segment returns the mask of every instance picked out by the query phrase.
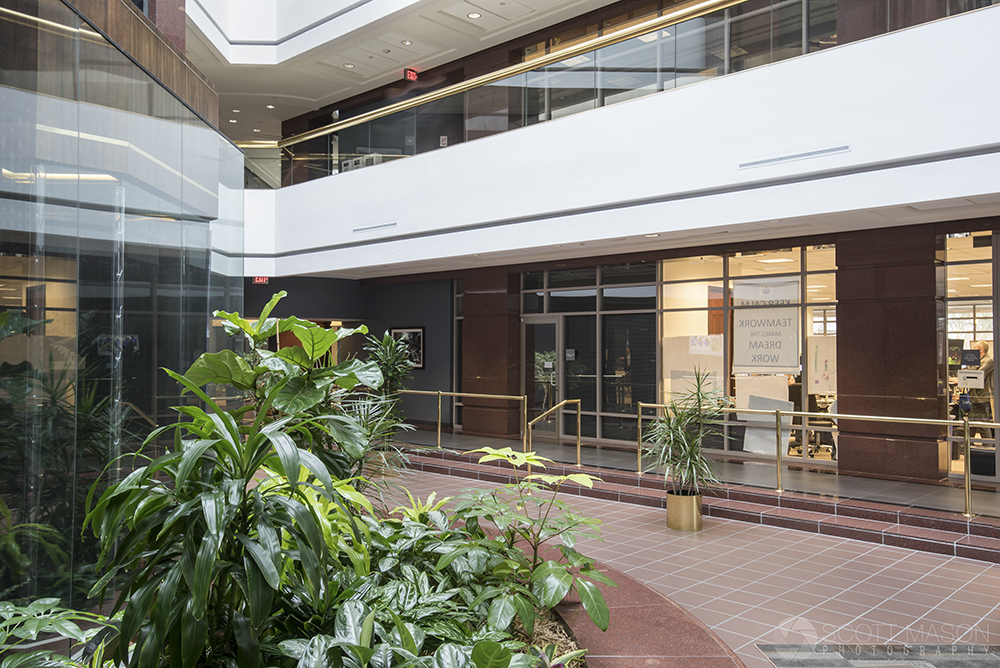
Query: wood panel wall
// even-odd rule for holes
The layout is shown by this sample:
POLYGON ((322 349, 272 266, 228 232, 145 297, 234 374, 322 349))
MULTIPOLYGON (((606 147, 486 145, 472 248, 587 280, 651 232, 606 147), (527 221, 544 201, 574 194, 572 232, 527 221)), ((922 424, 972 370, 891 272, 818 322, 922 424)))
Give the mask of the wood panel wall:
MULTIPOLYGON (((520 274, 509 272, 504 268, 462 272, 464 293, 463 302, 462 388, 465 393, 520 395, 520 274)), ((505 437, 518 435, 521 427, 520 402, 465 398, 462 419, 462 433, 505 437)))
POLYGON ((175 2, 172 9, 165 3, 155 3, 157 21, 170 31, 171 36, 180 43, 176 43, 128 0, 70 0, 77 10, 165 86, 186 103, 214 127, 218 128, 218 96, 210 82, 185 57, 183 51, 183 12, 175 2))
MULTIPOLYGON (((942 354, 942 327, 945 316, 937 238, 933 224, 900 228, 877 229, 838 234, 836 243, 837 265, 837 330, 838 413, 933 419, 945 419, 947 408, 947 371, 942 354)), ((944 435, 940 427, 856 421, 840 421, 838 451, 839 471, 891 477, 936 480, 945 475, 941 443, 944 435)))

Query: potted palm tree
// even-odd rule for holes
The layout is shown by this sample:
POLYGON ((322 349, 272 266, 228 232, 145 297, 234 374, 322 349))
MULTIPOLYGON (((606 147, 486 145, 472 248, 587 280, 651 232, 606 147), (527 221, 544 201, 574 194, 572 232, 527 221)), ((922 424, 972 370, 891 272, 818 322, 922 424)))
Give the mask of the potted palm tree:
POLYGON ((694 531, 702 529, 701 494, 703 488, 721 483, 714 461, 704 455, 706 437, 720 432, 712 427, 720 424, 728 401, 721 389, 710 389, 708 373, 696 368, 688 390, 674 394, 662 416, 658 417, 644 433, 644 453, 651 462, 650 470, 664 467, 664 484, 668 487, 667 500, 667 525, 673 529, 694 531))

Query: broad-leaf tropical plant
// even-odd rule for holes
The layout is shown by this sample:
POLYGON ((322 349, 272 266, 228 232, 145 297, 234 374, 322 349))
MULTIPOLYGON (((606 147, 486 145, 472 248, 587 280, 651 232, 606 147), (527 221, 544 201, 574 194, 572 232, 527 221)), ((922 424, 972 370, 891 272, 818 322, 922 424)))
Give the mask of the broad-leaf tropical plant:
POLYGON ((331 564, 343 556, 353 570, 365 571, 364 534, 353 521, 353 514, 371 507, 346 481, 334 480, 318 456, 296 445, 292 432, 325 426, 288 416, 266 421, 269 408, 284 389, 283 382, 272 385, 252 423, 242 422, 243 409, 225 411, 187 377, 166 371, 208 407, 185 406, 177 409, 189 420, 155 430, 146 441, 149 445, 165 434, 173 435, 173 447, 165 454, 138 469, 94 501, 86 519, 101 540, 104 575, 92 593, 96 594, 120 575, 123 579, 113 611, 123 610, 118 647, 113 659, 137 668, 159 667, 164 656, 175 667, 233 665, 249 668, 265 665, 261 646, 268 633, 276 595, 292 571, 300 578, 310 596, 322 594, 331 564), (262 471, 274 471, 274 476, 261 481, 262 471))
MULTIPOLYGON (((604 631, 609 625, 609 608, 596 583, 615 586, 614 582, 596 568, 595 561, 575 549, 576 539, 582 537, 599 537, 599 521, 579 514, 558 497, 562 485, 569 482, 591 488, 598 479, 583 472, 560 476, 541 474, 519 476, 516 482, 491 490, 471 490, 456 505, 457 515, 467 526, 505 546, 507 558, 493 569, 497 586, 480 596, 491 601, 489 622, 496 628, 504 628, 517 616, 529 633, 533 625, 535 607, 552 608, 575 590, 592 621, 604 631)), ((497 449, 487 447, 469 452, 482 454, 480 462, 502 461, 517 469, 523 466, 542 468, 551 461, 532 452, 520 453, 509 448, 497 449)), ((442 558, 439 569, 457 556, 453 554, 442 558)))

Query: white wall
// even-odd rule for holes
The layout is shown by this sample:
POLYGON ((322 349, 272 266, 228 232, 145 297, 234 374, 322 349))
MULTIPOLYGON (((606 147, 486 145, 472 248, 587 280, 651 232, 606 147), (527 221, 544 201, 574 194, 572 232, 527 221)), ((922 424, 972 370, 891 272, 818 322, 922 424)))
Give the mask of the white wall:
MULTIPOLYGON (((752 222, 765 229, 769 222, 810 216, 818 232, 832 231, 838 214, 920 202, 1000 193, 1000 154, 935 160, 938 153, 1000 145, 1000 125, 992 120, 1000 106, 1000 92, 992 66, 992 45, 1000 31, 1000 7, 972 13, 731 76, 383 165, 276 190, 274 220, 277 276, 335 270, 347 275, 368 268, 495 251, 527 252, 539 246, 581 244, 656 233, 664 237, 687 238, 752 222), (740 163, 849 145, 850 151, 742 170, 740 163), (803 179, 787 185, 772 182, 785 176, 803 179), (677 200, 646 204, 642 200, 678 196, 677 200), (382 224, 390 226, 366 232, 354 230, 382 224), (464 231, 459 228, 485 224, 495 226, 464 231), (823 176, 829 170, 846 170, 843 175, 823 176), (395 241, 392 236, 429 234, 395 241)), ((894 223, 869 214, 868 226, 894 223)), ((252 205, 247 201, 247 231, 251 232, 252 205)))

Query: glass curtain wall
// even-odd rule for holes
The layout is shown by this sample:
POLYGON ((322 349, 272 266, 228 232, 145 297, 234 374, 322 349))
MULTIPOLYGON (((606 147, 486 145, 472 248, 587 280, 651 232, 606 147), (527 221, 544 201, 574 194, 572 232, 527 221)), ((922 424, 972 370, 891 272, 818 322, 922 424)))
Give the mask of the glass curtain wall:
POLYGON ((83 606, 94 579, 97 544, 81 532, 86 494, 93 484, 103 487, 126 475, 125 463, 100 472, 120 455, 134 450, 153 426, 174 418, 168 407, 188 400, 158 367, 185 370, 200 353, 235 345, 210 318, 213 309, 242 310, 243 155, 59 0, 1 1, 0 11, 0 54, 0 247, 0 499, 11 515, 0 527, 11 547, 0 556, 0 598, 13 600, 52 595, 75 607, 83 606))
MULTIPOLYGON (((668 403, 676 394, 686 392, 696 371, 707 375, 710 384, 735 400, 737 407, 793 410, 820 413, 834 412, 836 405, 836 269, 833 245, 737 253, 727 256, 698 256, 641 264, 522 273, 522 313, 560 315, 562 340, 556 351, 562 361, 565 398, 582 400, 581 436, 635 443, 638 403, 668 403)), ((786 455, 829 460, 836 459, 836 429, 832 420, 819 417, 789 424, 786 455)), ((746 414, 731 415, 722 434, 710 441, 709 447, 774 455, 774 424, 758 425, 746 414)), ((575 414, 564 415, 563 435, 575 435, 575 414)), ((644 415, 653 416, 656 411, 644 408, 644 415)))
MULTIPOLYGON (((696 83, 999 3, 995 0, 852 0, 839 6, 837 0, 749 0, 744 3, 543 66, 515 76, 328 135, 290 145, 282 150, 282 186, 382 163, 605 106, 696 83)), ((680 3, 676 0, 662 0, 613 15, 612 8, 604 18, 545 38, 522 49, 519 55, 525 63, 668 12, 680 3)), ((314 128, 376 109, 374 104, 314 119, 314 128)))
MULTIPOLYGON (((994 235, 989 231, 948 234, 945 240, 946 281, 947 342, 950 418, 961 419, 963 414, 959 406, 961 395, 967 394, 971 404, 970 419, 995 423, 995 395, 997 378, 992 372, 994 353, 993 247, 994 235), (967 371, 982 371, 982 379, 966 381, 963 377, 967 371)), ((996 434, 989 428, 971 428, 971 471, 974 476, 996 476, 996 434)), ((954 474, 964 474, 964 431, 960 427, 952 430, 950 437, 952 441, 950 471, 954 474)))

